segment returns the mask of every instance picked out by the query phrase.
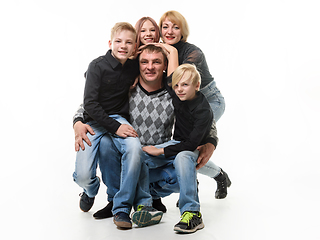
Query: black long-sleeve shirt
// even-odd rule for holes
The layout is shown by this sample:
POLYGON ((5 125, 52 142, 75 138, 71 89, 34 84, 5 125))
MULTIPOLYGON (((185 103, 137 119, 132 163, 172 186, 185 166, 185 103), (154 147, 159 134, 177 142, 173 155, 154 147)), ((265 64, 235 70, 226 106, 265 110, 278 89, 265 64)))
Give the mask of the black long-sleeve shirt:
POLYGON ((216 146, 218 141, 214 138, 207 137, 210 136, 210 131, 214 122, 213 113, 211 108, 205 96, 201 92, 197 92, 196 96, 193 100, 181 101, 174 93, 172 89, 171 90, 172 96, 176 120, 175 122, 173 139, 180 141, 180 143, 173 145, 168 146, 164 148, 164 153, 166 157, 174 156, 175 155, 182 151, 194 151, 199 146, 208 142, 210 142, 216 146))
POLYGON ((84 94, 84 110, 85 108, 84 118, 85 122, 92 120, 94 120, 108 131, 111 133, 115 133, 121 124, 108 115, 117 114, 122 116, 129 120, 129 105, 128 94, 130 87, 139 73, 138 61, 128 59, 123 65, 113 57, 110 49, 106 54, 92 61, 89 65, 86 75, 86 80, 84 94))
POLYGON ((201 85, 200 89, 204 88, 209 83, 213 82, 215 83, 214 79, 211 74, 208 67, 205 56, 201 49, 198 47, 194 45, 187 42, 183 42, 181 41, 173 45, 178 51, 179 66, 180 65, 186 63, 193 64, 196 66, 201 76, 201 85))

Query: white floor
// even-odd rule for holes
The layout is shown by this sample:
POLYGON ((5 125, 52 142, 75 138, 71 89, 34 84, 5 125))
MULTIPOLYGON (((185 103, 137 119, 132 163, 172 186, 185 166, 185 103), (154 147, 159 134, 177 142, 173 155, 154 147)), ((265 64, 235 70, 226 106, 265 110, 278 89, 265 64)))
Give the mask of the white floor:
POLYGON ((242 137, 233 136, 225 126, 221 118, 221 132, 229 133, 225 136, 222 135, 220 145, 212 159, 227 171, 232 181, 232 185, 227 198, 223 200, 214 200, 214 193, 216 186, 214 181, 199 174, 201 207, 205 228, 193 234, 180 236, 173 231, 173 227, 179 220, 179 212, 175 205, 178 195, 173 195, 162 200, 168 209, 159 225, 139 229, 135 227, 131 230, 124 231, 118 230, 111 219, 95 220, 91 215, 106 205, 105 186, 102 186, 93 208, 90 212, 86 213, 81 212, 78 206, 80 189, 72 180, 71 176, 73 171, 74 155, 73 151, 66 151, 55 154, 54 146, 60 140, 56 138, 52 145, 40 144, 40 148, 49 147, 43 159, 36 153, 40 150, 36 146, 30 152, 34 153, 36 160, 23 159, 24 155, 17 150, 16 154, 21 158, 18 165, 4 164, 8 169, 1 174, 2 183, 5 187, 1 200, 2 211, 1 218, 5 224, 1 226, 1 233, 9 239, 21 239, 25 238, 40 239, 82 240, 117 239, 177 239, 182 237, 188 239, 196 237, 200 239, 250 239, 254 240, 281 239, 320 239, 320 234, 318 230, 320 209, 319 176, 317 138, 319 131, 313 127, 309 136, 313 138, 298 142, 290 148, 283 143, 284 152, 279 150, 275 143, 265 146, 268 139, 250 139, 246 136, 242 137))
POLYGON ((320 63, 319 4, 317 0, 294 1, 212 1, 213 8, 205 8, 207 1, 201 0, 182 5, 180 1, 163 1, 151 10, 147 3, 137 7, 137 2, 125 1, 121 8, 121 15, 109 1, 101 0, 92 2, 67 0, 59 1, 12 1, 1 2, 2 13, 0 17, 2 23, 1 54, 0 123, 1 129, 0 194, 1 219, 0 232, 3 239, 65 240, 142 239, 170 239, 233 240, 306 239, 311 240, 320 239, 319 225, 320 207, 320 163, 319 142, 320 130, 320 63), (72 115, 81 101, 84 83, 83 74, 89 62, 106 51, 109 31, 116 21, 130 21, 133 25, 140 17, 149 15, 158 21, 163 12, 174 8, 186 16, 191 30, 190 41, 203 49, 212 72, 227 102, 226 112, 218 123, 219 146, 211 159, 228 173, 233 183, 225 200, 214 200, 215 181, 199 175, 201 207, 205 228, 191 235, 180 235, 173 232, 173 227, 179 220, 179 210, 174 206, 179 196, 173 195, 163 200, 168 209, 159 225, 125 231, 119 231, 110 219, 96 221, 91 215, 106 205, 105 186, 101 187, 92 210, 88 213, 81 212, 78 206, 80 189, 72 180, 75 157, 73 146, 72 115), (137 9, 134 15, 132 9, 137 9))

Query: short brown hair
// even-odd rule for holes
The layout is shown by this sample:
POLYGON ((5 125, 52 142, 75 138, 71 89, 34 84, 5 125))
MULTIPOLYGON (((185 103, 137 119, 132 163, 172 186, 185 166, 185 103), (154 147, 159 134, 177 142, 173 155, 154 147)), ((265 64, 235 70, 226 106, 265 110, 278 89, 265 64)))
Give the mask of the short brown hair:
POLYGON ((164 51, 161 47, 156 46, 152 44, 146 44, 148 45, 144 45, 141 49, 141 52, 145 52, 144 51, 151 53, 155 52, 158 53, 158 52, 162 53, 162 54, 164 58, 164 63, 167 64, 167 57, 164 51))

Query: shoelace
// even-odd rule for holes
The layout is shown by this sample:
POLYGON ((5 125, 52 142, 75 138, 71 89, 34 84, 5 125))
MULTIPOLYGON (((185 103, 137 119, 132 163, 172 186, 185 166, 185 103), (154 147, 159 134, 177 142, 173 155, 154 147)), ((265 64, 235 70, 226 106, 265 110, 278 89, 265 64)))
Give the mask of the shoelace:
POLYGON ((183 222, 189 224, 189 222, 193 217, 193 216, 197 214, 189 212, 184 212, 182 216, 181 217, 181 222, 183 222))
POLYGON ((154 208, 150 206, 139 205, 137 208, 137 211, 145 210, 146 211, 155 211, 155 208, 154 208))

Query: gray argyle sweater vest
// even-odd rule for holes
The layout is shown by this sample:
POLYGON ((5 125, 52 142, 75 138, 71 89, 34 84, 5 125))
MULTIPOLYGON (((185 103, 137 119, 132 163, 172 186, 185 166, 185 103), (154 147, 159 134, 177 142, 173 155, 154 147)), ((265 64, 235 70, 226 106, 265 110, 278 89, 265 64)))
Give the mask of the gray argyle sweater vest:
POLYGON ((172 130, 174 122, 174 108, 172 104, 172 100, 169 94, 166 89, 161 89, 157 91, 149 93, 146 91, 138 84, 131 94, 129 105, 130 121, 133 127, 137 131, 142 145, 153 145, 160 144, 166 142, 170 140, 172 136, 172 130))

